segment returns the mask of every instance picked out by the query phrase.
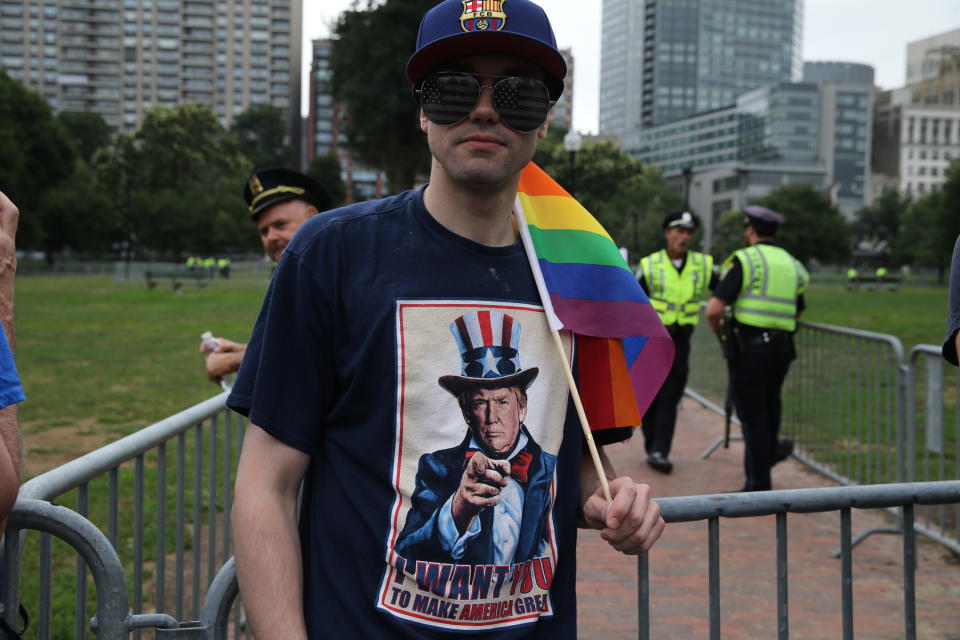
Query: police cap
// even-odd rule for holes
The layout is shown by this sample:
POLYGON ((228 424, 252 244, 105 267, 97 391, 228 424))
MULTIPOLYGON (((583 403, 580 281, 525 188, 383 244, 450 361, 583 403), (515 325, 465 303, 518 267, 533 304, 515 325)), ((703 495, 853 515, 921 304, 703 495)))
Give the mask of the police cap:
POLYGON ((785 224, 785 219, 781 214, 764 207, 756 205, 749 205, 744 208, 746 216, 745 223, 749 223, 754 220, 777 226, 785 224))
POLYGON ((699 221, 697 217, 688 211, 678 211, 669 214, 663 219, 662 228, 664 230, 675 228, 680 228, 694 230, 699 226, 699 221))
POLYGON ((296 171, 282 167, 273 167, 255 170, 249 177, 244 186, 243 194, 252 218, 255 222, 258 215, 270 206, 289 200, 301 200, 316 207, 321 213, 331 207, 330 197, 320 183, 306 175, 296 171))

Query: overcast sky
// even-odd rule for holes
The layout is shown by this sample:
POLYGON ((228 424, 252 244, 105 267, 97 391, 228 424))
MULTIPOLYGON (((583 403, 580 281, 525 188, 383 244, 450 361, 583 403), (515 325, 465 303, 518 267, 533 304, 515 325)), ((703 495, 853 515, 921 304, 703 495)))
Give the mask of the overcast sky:
MULTIPOLYGON (((832 60, 865 63, 874 66, 877 84, 885 89, 903 86, 905 75, 906 43, 960 28, 960 0, 804 0, 803 60, 832 60)), ((559 47, 572 47, 576 68, 574 112, 575 126, 582 132, 597 132, 600 61, 601 0, 550 0, 542 3, 553 24, 559 47)), ((304 93, 308 90, 307 76, 311 55, 310 39, 329 36, 329 25, 339 12, 350 6, 352 0, 306 0, 304 4, 304 93)))

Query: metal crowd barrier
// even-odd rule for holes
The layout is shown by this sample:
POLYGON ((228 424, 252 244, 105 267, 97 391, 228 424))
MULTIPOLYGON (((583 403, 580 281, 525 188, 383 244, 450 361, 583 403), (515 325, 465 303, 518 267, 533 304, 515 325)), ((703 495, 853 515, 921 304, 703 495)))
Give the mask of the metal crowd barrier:
MULTIPOLYGON (((952 383, 945 379, 945 368, 940 346, 928 345, 916 345, 909 353, 907 397, 907 451, 914 453, 907 456, 906 474, 911 481, 960 480, 960 369, 948 367, 952 383)), ((960 505, 949 507, 942 505, 935 507, 925 507, 918 514, 918 530, 960 554, 960 505)))
MULTIPOLYGON (((664 519, 669 523, 707 520, 708 533, 708 594, 709 638, 715 640, 721 639, 720 538, 720 519, 776 515, 776 559, 777 639, 786 640, 790 637, 789 622, 788 514, 798 514, 839 511, 841 522, 840 546, 842 551, 838 582, 841 591, 842 639, 854 639, 851 509, 898 508, 903 512, 903 638, 914 640, 917 636, 915 573, 917 569, 914 524, 914 505, 944 505, 960 503, 960 480, 923 483, 909 483, 771 491, 767 492, 697 496, 657 499, 664 519)), ((650 639, 650 562, 646 555, 638 560, 638 583, 639 639, 650 639)))
POLYGON ((122 628, 140 638, 142 627, 170 627, 180 620, 198 621, 209 616, 203 612, 204 598, 230 557, 230 512, 235 471, 242 439, 242 421, 225 407, 226 392, 25 482, 8 526, 2 558, 3 618, 15 628, 18 598, 30 606, 39 638, 49 638, 54 627, 61 632, 67 618, 74 625, 73 638, 87 638, 87 621, 96 614, 97 637, 109 637, 110 630, 122 628), (84 529, 75 524, 50 524, 71 514, 89 526, 84 529), (88 572, 93 574, 97 596, 94 603, 88 594, 88 572), (118 603, 118 613, 102 610, 107 595, 118 603), (73 549, 53 548, 62 539, 73 549), (39 506, 53 502, 69 507, 49 505, 54 511, 39 506), (75 532, 64 536, 65 525, 75 532), (116 565, 127 570, 102 569, 116 565), (170 613, 163 619, 149 617, 170 613))
MULTIPOLYGON (((782 393, 783 400, 781 436, 795 441, 794 457, 840 485, 854 485, 960 479, 960 411, 956 410, 960 391, 960 375, 953 386, 945 385, 939 346, 918 345, 906 356, 900 340, 894 336, 823 324, 800 321, 796 337, 797 357, 790 369, 782 393)), ((727 371, 715 338, 703 322, 694 333, 691 352, 691 373, 686 394, 707 408, 720 413, 726 391, 727 371)), ((916 530, 960 554, 960 507, 924 508, 916 525, 916 530)), ((855 543, 873 533, 901 533, 900 527, 870 529, 858 535, 855 543)), ((718 436, 702 455, 707 458, 723 440, 718 436)))

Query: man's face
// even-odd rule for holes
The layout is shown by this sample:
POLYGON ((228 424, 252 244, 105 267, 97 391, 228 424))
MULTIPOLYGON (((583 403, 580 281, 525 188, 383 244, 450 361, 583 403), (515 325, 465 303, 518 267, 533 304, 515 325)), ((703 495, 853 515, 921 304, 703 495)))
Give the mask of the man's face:
POLYGON ((668 253, 673 255, 682 254, 686 254, 693 234, 692 230, 680 227, 674 227, 666 230, 664 233, 666 240, 668 253))
MULTIPOLYGON (((465 120, 453 126, 440 126, 433 123, 420 110, 420 127, 426 134, 433 159, 431 182, 445 178, 455 183, 495 188, 503 187, 516 178, 523 167, 532 159, 538 140, 546 136, 547 128, 546 120, 539 128, 527 133, 519 133, 504 125, 492 103, 492 90, 484 87, 474 108, 465 120)), ((521 76, 544 80, 544 74, 536 65, 521 58, 499 54, 485 54, 464 57, 445 65, 437 70, 460 71, 477 75, 482 85, 490 88, 498 79, 493 76, 521 76)))
POLYGON ((316 208, 300 200, 287 200, 270 207, 260 214, 257 220, 260 236, 266 255, 274 262, 278 261, 284 249, 290 241, 297 230, 304 222, 317 212, 316 208))
POLYGON ((517 386, 491 389, 478 389, 472 393, 464 410, 464 416, 473 435, 491 454, 504 456, 509 454, 516 442, 521 425, 526 415, 526 406, 521 401, 522 394, 517 386))

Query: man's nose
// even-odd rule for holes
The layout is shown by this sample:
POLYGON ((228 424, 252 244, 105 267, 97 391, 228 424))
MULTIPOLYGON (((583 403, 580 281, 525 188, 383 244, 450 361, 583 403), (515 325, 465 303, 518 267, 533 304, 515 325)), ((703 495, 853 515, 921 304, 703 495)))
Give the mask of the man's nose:
POLYGON ((480 94, 474 107, 470 115, 470 120, 479 122, 483 121, 493 123, 499 122, 499 114, 494 107, 493 102, 493 90, 491 86, 484 85, 480 87, 480 94))

